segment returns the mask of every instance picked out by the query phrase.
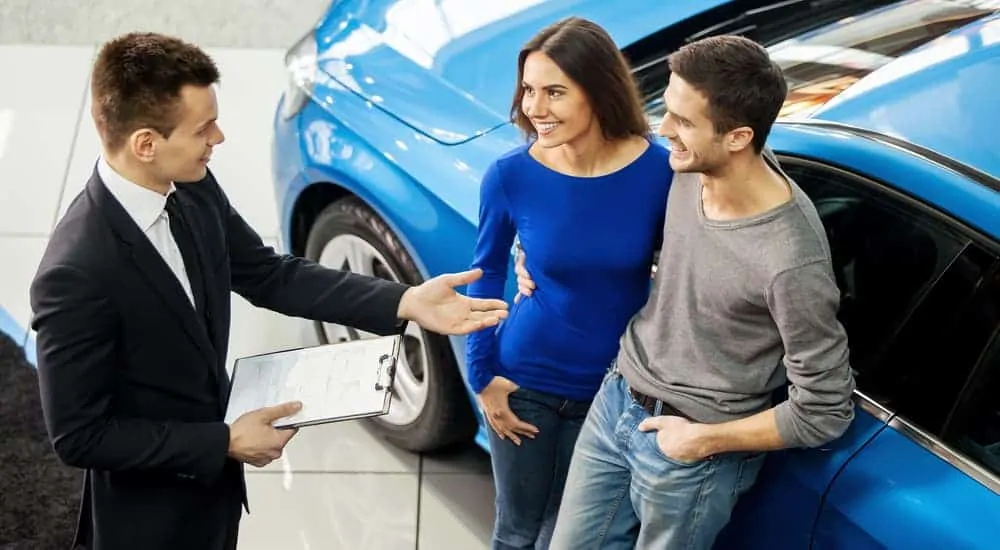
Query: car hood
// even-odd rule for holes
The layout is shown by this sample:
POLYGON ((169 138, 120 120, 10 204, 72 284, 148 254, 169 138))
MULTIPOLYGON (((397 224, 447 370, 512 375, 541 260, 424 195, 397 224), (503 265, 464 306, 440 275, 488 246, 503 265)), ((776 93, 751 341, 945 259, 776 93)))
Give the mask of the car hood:
POLYGON ((334 3, 316 30, 319 68, 336 81, 366 99, 370 107, 381 109, 431 139, 444 144, 459 144, 509 122, 515 84, 517 55, 522 45, 544 26, 564 17, 575 15, 600 23, 622 47, 673 23, 728 2, 724 0, 637 0, 630 3, 631 12, 604 0, 497 0, 493 1, 443 0, 436 2, 417 0, 347 0, 334 3))

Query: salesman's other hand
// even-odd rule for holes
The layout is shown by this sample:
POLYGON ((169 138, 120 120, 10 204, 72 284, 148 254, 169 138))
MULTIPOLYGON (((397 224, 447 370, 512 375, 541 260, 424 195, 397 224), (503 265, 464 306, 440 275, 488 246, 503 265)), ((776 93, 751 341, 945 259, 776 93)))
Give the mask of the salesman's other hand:
POLYGON ((508 315, 508 305, 503 300, 470 298, 457 292, 454 287, 467 285, 479 279, 482 275, 481 268, 460 273, 439 275, 417 286, 406 290, 399 304, 398 317, 415 322, 425 329, 442 334, 468 334, 497 324, 508 315))
POLYGON ((230 427, 230 437, 228 455, 238 461, 258 467, 262 467, 279 458, 282 454, 284 447, 297 432, 297 429, 275 429, 272 424, 275 420, 296 414, 301 408, 301 403, 297 402, 286 403, 249 412, 239 417, 230 427))

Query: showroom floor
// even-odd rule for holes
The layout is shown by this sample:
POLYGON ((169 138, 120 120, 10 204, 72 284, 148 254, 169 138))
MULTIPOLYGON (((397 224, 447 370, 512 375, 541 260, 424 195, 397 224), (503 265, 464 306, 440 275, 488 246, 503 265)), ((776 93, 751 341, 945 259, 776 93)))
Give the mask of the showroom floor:
MULTIPOLYGON (((149 13, 121 7, 139 3, 120 1, 102 17, 99 7, 113 2, 98 2, 88 12, 66 1, 64 9, 32 7, 28 0, 0 0, 0 188, 0 327, 11 333, 28 324, 30 313, 27 289, 53 226, 89 177, 100 147, 89 116, 87 76, 97 43, 113 33, 140 27, 176 33, 202 44, 218 63, 223 76, 219 91, 220 122, 228 140, 216 150, 211 167, 234 204, 268 242, 276 242, 277 223, 269 173, 270 116, 284 83, 281 42, 289 42, 311 24, 312 14, 293 22, 286 17, 292 1, 263 1, 243 29, 216 8, 206 15, 174 8, 158 25, 144 25, 149 13), (74 18, 69 12, 79 12, 80 24, 74 18)), ((250 468, 248 479, 252 514, 243 519, 239 549, 471 549, 488 547, 493 511, 493 490, 487 455, 473 446, 450 457, 419 456, 389 447, 361 422, 302 429, 281 460, 262 470, 250 468)), ((257 309, 236 296, 229 358, 312 343, 313 337, 309 324, 257 309)), ((316 12, 321 1, 294 2, 316 12)), ((24 342, 23 331, 14 338, 24 342)))

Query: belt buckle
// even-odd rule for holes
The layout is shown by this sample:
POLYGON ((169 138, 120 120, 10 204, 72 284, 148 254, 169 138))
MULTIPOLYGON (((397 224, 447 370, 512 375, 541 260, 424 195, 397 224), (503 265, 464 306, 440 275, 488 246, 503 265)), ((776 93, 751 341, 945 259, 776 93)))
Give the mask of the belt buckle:
POLYGON ((629 392, 633 400, 652 415, 655 415, 655 407, 657 400, 630 387, 629 392))
POLYGON ((695 421, 668 403, 648 395, 642 393, 630 387, 629 392, 633 400, 638 404, 652 416, 660 416, 664 415, 671 416, 677 416, 693 422, 695 421))

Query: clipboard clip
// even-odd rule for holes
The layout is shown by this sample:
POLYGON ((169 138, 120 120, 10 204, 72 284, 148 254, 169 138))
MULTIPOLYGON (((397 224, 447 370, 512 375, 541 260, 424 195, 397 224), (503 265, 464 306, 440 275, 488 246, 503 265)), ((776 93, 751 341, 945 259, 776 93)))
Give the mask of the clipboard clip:
POLYGON ((383 391, 391 387, 394 380, 396 365, 395 366, 396 358, 388 354, 383 354, 379 360, 379 366, 377 380, 374 387, 376 391, 383 391))

